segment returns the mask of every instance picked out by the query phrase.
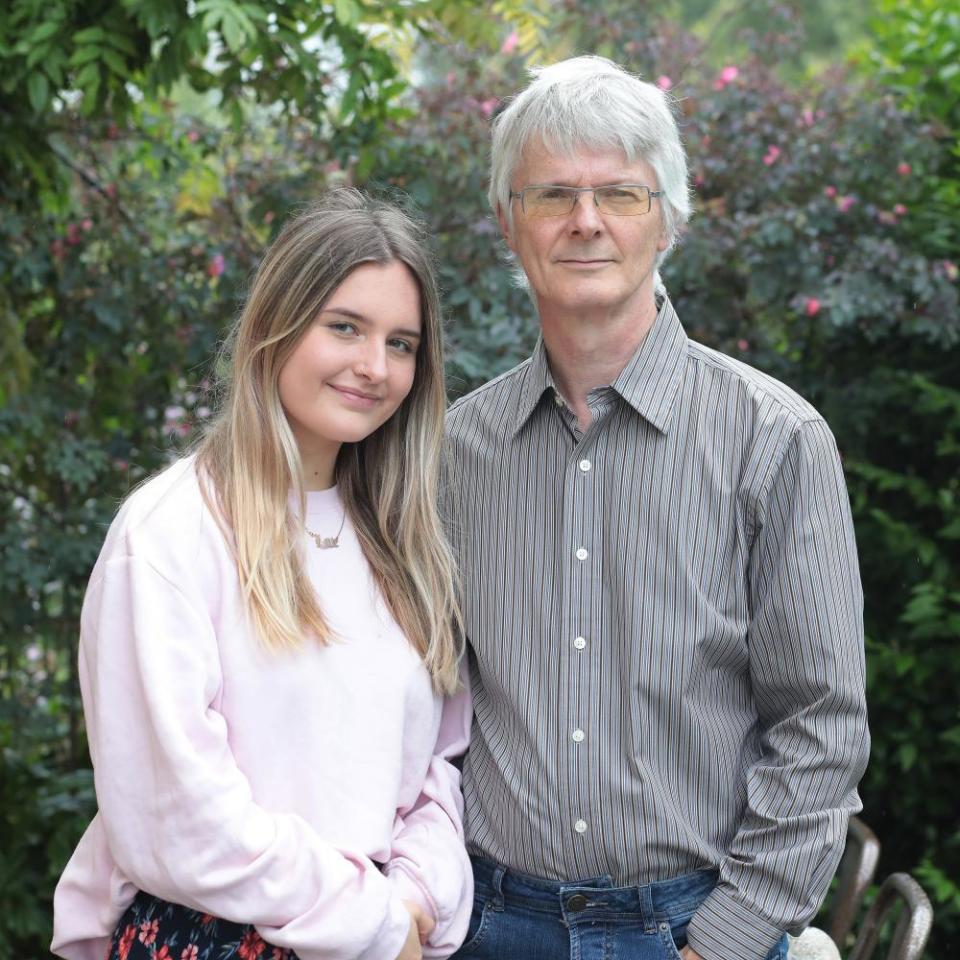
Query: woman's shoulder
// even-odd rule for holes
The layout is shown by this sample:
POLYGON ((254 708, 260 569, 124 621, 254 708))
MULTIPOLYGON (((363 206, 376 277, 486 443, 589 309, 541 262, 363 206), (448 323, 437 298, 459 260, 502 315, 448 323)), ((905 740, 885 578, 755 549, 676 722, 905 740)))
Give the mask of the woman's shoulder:
POLYGON ((209 481, 200 474, 195 456, 188 456, 177 461, 139 486, 126 498, 110 528, 101 555, 101 561, 126 558, 141 560, 154 566, 161 571, 189 571, 192 566, 229 552, 229 548, 212 506, 215 502, 215 494, 209 481))

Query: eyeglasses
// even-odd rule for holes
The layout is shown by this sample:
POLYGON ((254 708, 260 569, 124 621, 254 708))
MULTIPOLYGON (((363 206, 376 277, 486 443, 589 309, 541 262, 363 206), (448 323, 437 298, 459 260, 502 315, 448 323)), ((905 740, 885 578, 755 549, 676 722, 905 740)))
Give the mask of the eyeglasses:
POLYGON ((565 216, 572 213, 581 193, 592 193, 595 205, 601 213, 618 216, 635 216, 649 213, 651 206, 651 198, 662 196, 664 190, 654 191, 645 185, 635 184, 618 184, 596 187, 574 187, 554 185, 531 185, 509 194, 511 200, 519 197, 523 212, 530 217, 548 217, 565 216))

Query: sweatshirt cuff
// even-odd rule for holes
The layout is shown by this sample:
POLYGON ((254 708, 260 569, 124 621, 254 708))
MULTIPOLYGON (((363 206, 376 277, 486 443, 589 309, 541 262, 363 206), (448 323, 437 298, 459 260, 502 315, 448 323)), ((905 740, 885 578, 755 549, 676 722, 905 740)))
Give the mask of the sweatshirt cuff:
POLYGON ((415 902, 435 923, 439 923, 439 916, 437 908, 432 898, 417 878, 414 872, 405 867, 399 860, 392 860, 386 869, 386 874, 395 895, 401 901, 406 900, 415 902))
POLYGON ((388 914, 368 948, 357 956, 357 960, 391 960, 399 955, 405 944, 410 928, 410 915, 398 896, 390 896, 388 914))
POLYGON ((687 930, 688 944, 706 960, 764 960, 783 936, 783 931, 738 902, 725 889, 717 887, 713 890, 693 915, 687 930))

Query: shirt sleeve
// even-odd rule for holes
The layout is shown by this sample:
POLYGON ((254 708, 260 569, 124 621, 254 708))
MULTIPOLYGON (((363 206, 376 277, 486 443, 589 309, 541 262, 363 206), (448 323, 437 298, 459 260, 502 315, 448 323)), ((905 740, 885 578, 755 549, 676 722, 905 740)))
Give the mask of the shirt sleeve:
POLYGON ((861 808, 856 788, 868 756, 861 587, 850 510, 841 465, 832 434, 822 420, 810 420, 796 429, 758 500, 758 525, 751 551, 748 574, 751 617, 749 637, 750 678, 758 715, 759 758, 747 772, 745 812, 721 866, 719 884, 696 912, 687 931, 690 945, 707 960, 763 960, 785 931, 798 932, 816 913, 842 854, 848 818, 861 808))
POLYGON ((111 855, 119 869, 139 888, 161 898, 229 920, 254 924, 263 937, 275 946, 292 948, 302 960, 395 960, 409 931, 408 913, 377 866, 359 851, 333 847, 298 815, 267 812, 254 801, 249 783, 232 756, 226 720, 217 708, 222 692, 217 639, 207 609, 140 557, 111 558, 87 593, 81 627, 81 680, 98 803, 111 855))
POLYGON ((447 958, 459 947, 466 933, 472 907, 472 869, 464 844, 462 821, 463 808, 459 770, 451 761, 463 754, 469 745, 472 705, 465 656, 461 668, 461 685, 459 691, 445 700, 437 743, 419 797, 409 809, 399 811, 395 823, 390 860, 384 868, 400 898, 417 902, 434 920, 436 925, 423 949, 424 958, 447 958))

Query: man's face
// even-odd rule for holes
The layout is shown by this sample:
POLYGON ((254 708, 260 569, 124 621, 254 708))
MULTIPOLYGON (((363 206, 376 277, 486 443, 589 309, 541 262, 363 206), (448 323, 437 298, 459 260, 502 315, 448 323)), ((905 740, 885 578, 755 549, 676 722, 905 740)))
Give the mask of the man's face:
MULTIPOLYGON (((518 259, 536 295, 541 316, 592 313, 624 315, 651 308, 654 301, 653 273, 657 254, 668 248, 659 199, 652 199, 650 212, 636 217, 601 214, 589 193, 581 194, 573 211, 565 216, 537 218, 524 215, 519 198, 512 201, 513 223, 512 228, 501 210, 499 218, 507 243, 518 259)), ((525 148, 511 185, 513 192, 534 184, 591 187, 626 183, 645 184, 654 190, 659 188, 652 168, 643 161, 628 163, 624 154, 615 149, 597 151, 583 146, 570 155, 549 150, 541 141, 531 141, 525 148)))

